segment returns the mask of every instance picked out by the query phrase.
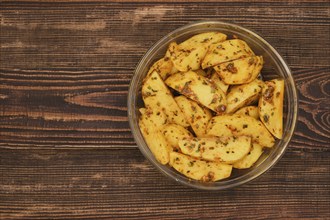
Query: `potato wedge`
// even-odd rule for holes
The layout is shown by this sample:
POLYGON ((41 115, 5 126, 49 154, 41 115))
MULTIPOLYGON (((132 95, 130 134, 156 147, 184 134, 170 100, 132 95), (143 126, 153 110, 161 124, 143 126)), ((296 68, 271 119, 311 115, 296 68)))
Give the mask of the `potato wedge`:
POLYGON ((213 82, 208 79, 204 77, 199 75, 192 71, 177 73, 169 77, 165 82, 169 86, 182 94, 195 101, 214 111, 218 113, 223 113, 226 108, 226 100, 225 95, 222 90, 217 87, 213 82))
POLYGON ((252 142, 260 144, 262 147, 266 147, 270 148, 274 146, 275 141, 273 137, 262 123, 258 120, 249 116, 235 115, 224 115, 213 117, 210 121, 207 128, 207 135, 215 136, 219 137, 238 136, 249 136, 252 138, 252 142))
POLYGON ((141 109, 141 114, 140 118, 143 119, 145 125, 146 125, 149 127, 159 128, 166 124, 167 122, 167 118, 164 112, 162 111, 158 111, 158 109, 142 108, 141 109))
POLYGON ((218 87, 219 88, 226 94, 229 87, 229 85, 225 84, 218 75, 215 71, 212 74, 210 79, 215 83, 218 87))
POLYGON ((144 82, 142 89, 142 97, 146 107, 150 109, 156 109, 159 111, 163 111, 167 117, 168 123, 175 123, 185 127, 189 126, 189 125, 180 109, 174 99, 171 93, 162 80, 158 73, 155 70, 144 82))
POLYGON ((165 138, 159 130, 159 127, 166 123, 166 116, 163 112, 159 112, 159 114, 149 109, 140 117, 139 122, 139 126, 142 134, 146 143, 153 154, 157 160, 158 161, 162 164, 167 164, 169 161, 169 153, 172 149, 165 139, 165 138))
POLYGON ((234 39, 232 40, 228 40, 221 43, 211 45, 202 62, 202 68, 204 69, 208 67, 214 66, 226 62, 238 59, 240 58, 253 56, 254 54, 250 47, 242 40, 238 39, 234 39))
POLYGON ((234 113, 234 114, 241 115, 250 116, 256 119, 259 119, 259 110, 257 106, 246 106, 239 109, 239 110, 234 113))
POLYGON ((193 137, 193 135, 187 130, 183 127, 179 125, 175 124, 165 124, 161 130, 161 131, 167 141, 171 146, 174 150, 179 150, 179 145, 178 147, 179 140, 181 140, 185 138, 193 137))
POLYGON ((253 143, 250 152, 244 157, 240 160, 234 163, 233 166, 234 168, 241 169, 246 169, 252 167, 257 160, 259 159, 263 152, 263 147, 256 143, 253 143))
POLYGON ((235 163, 235 162, 240 160, 244 157, 250 152, 251 146, 251 138, 246 136, 232 137, 210 138, 186 138, 179 141, 179 147, 183 153, 195 157, 209 161, 213 161, 222 162, 229 164, 235 163))
POLYGON ((185 115, 186 119, 192 128, 197 137, 201 137, 205 136, 206 130, 206 128, 210 119, 212 118, 212 114, 210 110, 206 108, 201 106, 196 102, 187 98, 184 96, 179 96, 174 98, 184 115, 185 115))
POLYGON ((195 35, 187 40, 181 43, 180 46, 187 48, 190 48, 197 47, 195 46, 201 44, 207 48, 212 44, 216 44, 224 41, 227 39, 227 35, 224 34, 219 32, 205 32, 207 33, 203 33, 195 35))
POLYGON ((254 70, 253 70, 251 78, 245 83, 249 83, 258 78, 258 77, 261 73, 262 67, 263 69, 264 61, 263 56, 254 56, 257 61, 256 62, 254 70))
POLYGON ((159 75, 160 75, 163 80, 164 80, 169 76, 179 71, 174 67, 174 66, 172 62, 169 57, 164 57, 155 62, 150 68, 148 72, 147 77, 156 70, 159 75))
POLYGON ((280 79, 275 79, 265 82, 266 86, 262 90, 262 95, 259 101, 259 109, 260 119, 266 127, 276 138, 281 139, 283 131, 283 110, 284 88, 284 80, 280 79))
POLYGON ((145 114, 147 109, 145 108, 139 108, 140 115, 141 114, 145 114))
POLYGON ((173 42, 169 44, 168 53, 169 51, 171 61, 172 61, 175 68, 182 72, 185 72, 191 70, 196 70, 200 68, 200 66, 201 62, 205 55, 207 50, 207 48, 201 44, 197 45, 193 47, 186 47, 179 45, 174 42, 173 42))
POLYGON ((248 83, 256 79, 261 70, 263 63, 263 58, 260 56, 253 56, 249 57, 246 57, 235 60, 228 62, 223 63, 216 66, 214 66, 214 69, 219 76, 220 76, 224 83, 232 85, 235 84, 241 84, 248 83))
POLYGON ((186 155, 180 153, 174 152, 170 152, 170 160, 169 164, 176 170, 186 176, 190 178, 195 180, 199 180, 203 182, 210 182, 219 180, 224 179, 230 176, 232 169, 232 165, 216 162, 208 162, 196 159, 186 155))
POLYGON ((195 73, 202 76, 207 78, 208 77, 207 72, 202 69, 201 69, 194 70, 195 73))
POLYGON ((257 79, 247 84, 238 85, 231 87, 231 88, 226 97, 227 101, 227 106, 226 113, 232 113, 236 111, 240 108, 244 106, 249 105, 258 100, 260 96, 263 84, 264 83, 260 80, 257 79))

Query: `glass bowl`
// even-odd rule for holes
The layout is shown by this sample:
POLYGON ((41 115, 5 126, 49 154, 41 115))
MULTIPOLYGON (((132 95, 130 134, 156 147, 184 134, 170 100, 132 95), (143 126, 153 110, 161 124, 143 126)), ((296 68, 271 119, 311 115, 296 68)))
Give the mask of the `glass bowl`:
POLYGON ((275 49, 261 37, 252 31, 237 25, 233 24, 216 21, 202 21, 189 24, 173 31, 161 39, 150 48, 142 58, 137 66, 129 87, 128 98, 128 116, 131 129, 135 140, 141 152, 158 170, 170 178, 185 185, 200 189, 213 190, 219 190, 234 187, 249 182, 264 173, 277 163, 284 153, 293 134, 297 118, 297 94, 293 77, 291 72, 287 64, 275 49), (211 31, 218 31, 227 34, 229 39, 234 35, 240 39, 245 40, 255 53, 263 56, 265 63, 262 72, 263 79, 267 80, 279 77, 285 79, 285 87, 283 117, 283 139, 277 140, 274 147, 265 151, 259 160, 251 168, 242 170, 233 169, 232 175, 229 178, 215 182, 203 182, 192 180, 179 173, 169 166, 158 163, 145 142, 138 125, 138 120, 140 116, 138 109, 144 106, 142 99, 141 92, 142 82, 152 64, 156 61, 164 56, 170 42, 175 41, 179 43, 197 34, 211 31))

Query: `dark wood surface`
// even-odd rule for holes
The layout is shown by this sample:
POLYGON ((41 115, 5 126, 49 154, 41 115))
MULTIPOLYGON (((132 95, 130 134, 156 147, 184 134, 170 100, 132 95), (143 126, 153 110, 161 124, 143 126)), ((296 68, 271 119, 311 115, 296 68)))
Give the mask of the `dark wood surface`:
POLYGON ((99 1, 73 1, 68 3, 14 2, 7 1, 0 4, 0 202, 0 219, 100 218, 127 219, 131 218, 148 219, 195 219, 199 218, 246 219, 330 219, 330 149, 329 142, 330 116, 329 112, 330 92, 330 5, 328 1, 297 1, 212 2, 172 3, 152 2, 111 3, 99 1), (134 68, 141 57, 153 43, 169 32, 192 21, 214 19, 240 24, 256 31, 277 48, 291 67, 299 93, 299 119, 295 134, 285 155, 275 167, 254 181, 238 188, 215 192, 201 191, 179 185, 163 176, 145 159, 136 146, 128 125, 126 104, 128 87, 134 68))

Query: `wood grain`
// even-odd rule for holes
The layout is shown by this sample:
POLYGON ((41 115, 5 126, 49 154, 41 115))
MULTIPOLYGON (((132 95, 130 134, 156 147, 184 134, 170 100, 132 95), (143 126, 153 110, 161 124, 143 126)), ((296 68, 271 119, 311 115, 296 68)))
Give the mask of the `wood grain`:
POLYGON ((66 2, 45 1, 41 2, 24 0, 19 2, 1 1, 0 14, 0 219, 109 219, 207 219, 330 219, 330 166, 329 162, 330 150, 330 84, 330 3, 326 1, 227 1, 187 2, 173 1, 165 3, 160 1, 130 2, 85 1, 73 0, 66 2), (299 116, 295 134, 285 155, 273 169, 249 184, 229 190, 218 192, 209 192, 190 189, 169 180, 158 172, 139 152, 131 134, 127 119, 127 91, 135 67, 139 60, 152 44, 171 31, 190 22, 212 19, 240 24, 259 33, 279 51, 292 69, 299 95, 299 116))
MULTIPOLYGON (((141 5, 109 3, 95 4, 81 3, 72 8, 72 4, 54 4, 22 3, 24 7, 9 3, 4 4, 1 16, 1 67, 0 71, 1 83, 0 101, 1 105, 1 141, 6 145, 16 147, 27 145, 54 147, 63 146, 101 146, 108 147, 120 145, 134 145, 126 117, 126 99, 128 87, 135 66, 143 54, 154 42, 167 33, 182 25, 195 20, 216 19, 238 23, 259 32, 279 50, 292 68, 294 75, 298 77, 302 70, 316 76, 316 85, 322 78, 324 90, 328 83, 330 42, 329 41, 329 7, 323 7, 318 3, 303 3, 294 6, 277 3, 272 7, 267 3, 247 8, 247 13, 242 10, 242 3, 233 2, 229 3, 208 3, 200 6, 196 3, 188 4, 156 4, 150 3, 141 5), (323 39, 321 43, 316 39, 323 39)), ((314 127, 323 127, 317 137, 305 137, 309 141, 322 141, 325 145, 328 135, 326 125, 318 120, 329 117, 326 108, 310 121, 311 114, 305 109, 301 110, 300 124, 308 128, 303 133, 314 127)), ((325 91, 319 94, 323 103, 327 102, 329 93, 325 91)), ((305 102, 303 94, 300 102, 305 102)))
POLYGON ((2 150, 0 157, 2 165, 0 170, 4 178, 0 186, 1 191, 6 192, 1 195, 0 209, 4 218, 46 218, 50 216, 57 218, 87 218, 92 219, 105 217, 119 219, 139 218, 144 219, 153 219, 161 217, 165 219, 225 218, 234 219, 238 218, 237 213, 245 219, 287 219, 291 218, 324 219, 329 213, 329 181, 323 177, 329 175, 330 170, 328 164, 329 153, 289 152, 284 157, 270 172, 251 183, 244 186, 224 191, 214 192, 200 191, 182 186, 165 178, 146 161, 137 149, 125 150, 37 150, 9 150, 2 150), (304 166, 301 166, 303 160, 304 166))

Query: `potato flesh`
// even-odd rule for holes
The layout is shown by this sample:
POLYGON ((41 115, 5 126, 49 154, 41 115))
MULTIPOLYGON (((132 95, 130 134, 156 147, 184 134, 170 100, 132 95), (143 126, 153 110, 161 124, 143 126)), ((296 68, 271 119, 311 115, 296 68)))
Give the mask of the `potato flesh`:
POLYGON ((186 118, 186 119, 192 128, 197 137, 201 137, 205 136, 207 124, 212 117, 211 111, 208 109, 199 105, 198 103, 185 97, 186 96, 177 96, 179 97, 175 97, 175 102, 176 101, 179 107, 184 114, 186 118))
POLYGON ((191 156, 199 158, 204 160, 211 161, 223 162, 229 164, 231 164, 242 159, 244 157, 250 152, 251 146, 251 138, 246 136, 241 136, 237 137, 233 137, 211 138, 186 138, 179 141, 179 147, 183 153, 191 156))
POLYGON ((252 117, 256 119, 259 119, 259 110, 257 106, 246 106, 241 108, 234 113, 237 115, 243 115, 252 117))
POLYGON ((168 123, 175 123, 185 127, 189 126, 189 125, 180 109, 174 99, 171 93, 162 80, 159 75, 155 70, 145 81, 142 87, 142 97, 146 107, 152 109, 156 109, 159 111, 163 111, 167 117, 168 123))
POLYGON ((169 161, 169 152, 172 150, 170 145, 169 145, 165 139, 165 138, 161 133, 159 129, 162 125, 166 123, 166 117, 164 113, 162 112, 159 114, 153 111, 148 109, 146 113, 142 114, 139 120, 139 126, 142 134, 147 145, 159 163, 163 164, 167 164, 169 161))
POLYGON ((259 101, 259 109, 260 119, 268 130, 276 137, 280 140, 282 138, 283 128, 283 110, 284 88, 284 80, 273 79, 275 80, 266 81, 263 89, 262 90, 262 95, 259 101))
POLYGON ((200 44, 206 47, 208 47, 212 44, 216 44, 224 41, 227 39, 227 35, 224 34, 219 32, 205 32, 207 33, 203 33, 195 35, 187 40, 181 43, 180 46, 187 48, 196 47, 196 45, 200 45, 200 44))
POLYGON ((219 76, 220 76, 224 83, 232 85, 235 84, 241 84, 248 83, 256 79, 260 72, 263 64, 263 58, 258 56, 252 56, 250 57, 246 57, 231 61, 220 64, 214 67, 214 69, 219 76))
POLYGON ((172 62, 169 57, 164 57, 166 58, 162 58, 155 62, 151 67, 148 72, 147 77, 152 73, 155 71, 159 74, 162 79, 164 80, 169 76, 179 71, 174 67, 174 66, 172 62))
POLYGON ((202 68, 204 69, 208 67, 214 66, 226 62, 238 59, 240 58, 253 56, 254 54, 250 47, 243 41, 239 39, 234 39, 232 40, 228 40, 221 43, 211 45, 202 62, 202 68))
POLYGON ((226 94, 229 87, 229 85, 225 84, 223 80, 221 80, 216 72, 212 72, 214 73, 212 74, 210 79, 214 82, 219 89, 220 89, 226 94))
POLYGON ((175 68, 182 72, 185 72, 191 70, 196 70, 200 68, 200 65, 210 45, 222 42, 226 40, 227 36, 219 32, 207 32, 209 33, 204 33, 196 35, 183 42, 179 45, 175 42, 170 43, 167 53, 173 64, 175 68))
POLYGON ((172 61, 175 68, 182 72, 185 72, 191 70, 196 70, 200 68, 200 64, 202 60, 206 53, 207 49, 205 46, 201 45, 189 48, 186 48, 180 45, 178 45, 174 42, 173 42, 171 43, 170 43, 168 51, 169 51, 171 61, 172 61))
POLYGON ((178 150, 179 148, 179 140, 181 140, 185 138, 193 137, 193 135, 187 130, 183 127, 179 125, 175 124, 167 124, 162 127, 161 132, 164 136, 166 140, 171 146, 174 150, 178 150))
POLYGON ((247 84, 237 85, 232 87, 228 93, 226 97, 227 101, 227 106, 226 113, 230 114, 236 111, 240 108, 247 105, 251 104, 259 99, 262 88, 263 82, 257 79, 247 84))
POLYGON ((239 169, 246 169, 252 167, 258 159, 259 159, 263 152, 263 149, 261 145, 254 143, 253 142, 250 152, 244 157, 240 160, 234 163, 233 166, 234 168, 239 169))
POLYGON ((217 87, 213 82, 208 79, 204 77, 199 75, 192 71, 177 73, 169 77, 165 82, 169 86, 189 98, 218 113, 222 113, 225 111, 226 101, 225 95, 222 90, 217 87))
POLYGON ((169 164, 176 170, 189 178, 196 180, 199 180, 203 182, 217 181, 223 179, 228 178, 231 174, 232 166, 227 164, 216 162, 209 162, 196 159, 180 153, 174 152, 170 152, 170 160, 169 164))
POLYGON ((260 144, 262 147, 266 147, 270 148, 274 146, 275 141, 273 137, 261 122, 249 116, 235 115, 226 115, 216 116, 211 119, 208 125, 207 131, 207 135, 215 136, 220 137, 236 136, 234 137, 243 136, 249 136, 252 138, 252 142, 260 144))

